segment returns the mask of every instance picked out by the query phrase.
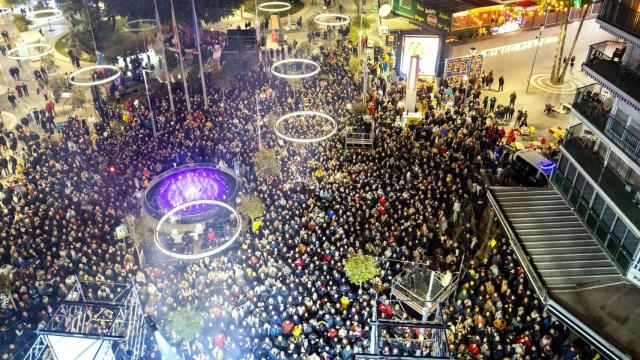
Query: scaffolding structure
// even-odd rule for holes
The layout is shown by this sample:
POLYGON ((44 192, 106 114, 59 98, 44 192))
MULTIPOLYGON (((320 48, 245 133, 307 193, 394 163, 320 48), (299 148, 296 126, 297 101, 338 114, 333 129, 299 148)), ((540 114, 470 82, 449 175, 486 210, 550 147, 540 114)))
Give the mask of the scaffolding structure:
POLYGON ((137 360, 142 358, 146 331, 143 309, 139 296, 133 284, 102 282, 83 282, 75 278, 74 283, 65 299, 61 301, 46 325, 37 331, 38 336, 24 360, 137 360))
POLYGON ((394 299, 376 300, 371 323, 372 328, 369 352, 356 354, 356 359, 360 360, 371 359, 452 359, 446 337, 446 326, 443 321, 441 307, 456 290, 460 272, 455 274, 449 273, 444 274, 428 269, 427 264, 415 263, 406 263, 410 266, 404 274, 392 282, 391 294, 394 299), (393 347, 394 344, 407 345, 413 353, 409 356, 405 354, 401 355, 389 354, 386 346, 393 347), (394 311, 391 318, 380 319, 378 313, 380 303, 401 311, 394 311))

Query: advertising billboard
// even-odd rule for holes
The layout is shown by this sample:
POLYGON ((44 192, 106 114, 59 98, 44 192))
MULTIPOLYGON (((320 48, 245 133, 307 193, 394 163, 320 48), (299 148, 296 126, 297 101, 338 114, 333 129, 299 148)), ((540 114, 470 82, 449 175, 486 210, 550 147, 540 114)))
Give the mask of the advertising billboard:
POLYGON ((483 65, 483 55, 477 55, 475 56, 467 56, 455 58, 450 58, 445 60, 445 67, 443 77, 448 80, 450 84, 456 84, 460 82, 464 75, 480 77, 483 65))
POLYGON ((417 0, 414 18, 417 22, 435 30, 441 33, 448 34, 451 30, 453 14, 430 7, 417 0))
POLYGON ((415 36, 409 35, 403 36, 403 43, 401 63, 401 72, 406 75, 409 71, 411 57, 414 55, 420 55, 419 72, 419 76, 435 76, 436 72, 436 68, 440 46, 440 37, 436 36, 423 36, 419 35, 415 36))

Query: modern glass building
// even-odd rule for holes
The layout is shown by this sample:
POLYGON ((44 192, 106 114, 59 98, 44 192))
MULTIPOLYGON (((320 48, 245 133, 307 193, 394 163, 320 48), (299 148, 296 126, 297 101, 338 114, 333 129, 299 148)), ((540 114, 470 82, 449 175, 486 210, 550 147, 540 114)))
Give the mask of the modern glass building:
POLYGON ((552 182, 623 275, 640 287, 640 70, 640 0, 603 0, 596 20, 601 29, 615 36, 618 41, 608 41, 591 45, 581 70, 596 82, 577 90, 571 112, 580 122, 568 130, 558 167, 552 176, 552 182))

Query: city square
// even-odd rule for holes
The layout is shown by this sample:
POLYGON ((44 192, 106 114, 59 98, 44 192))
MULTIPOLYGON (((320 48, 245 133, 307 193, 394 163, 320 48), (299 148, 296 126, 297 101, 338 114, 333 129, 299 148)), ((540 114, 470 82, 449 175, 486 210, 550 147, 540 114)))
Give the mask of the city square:
POLYGON ((253 0, 0 0, 0 356, 0 360, 165 360, 550 359, 640 359, 640 96, 640 0, 253 0))

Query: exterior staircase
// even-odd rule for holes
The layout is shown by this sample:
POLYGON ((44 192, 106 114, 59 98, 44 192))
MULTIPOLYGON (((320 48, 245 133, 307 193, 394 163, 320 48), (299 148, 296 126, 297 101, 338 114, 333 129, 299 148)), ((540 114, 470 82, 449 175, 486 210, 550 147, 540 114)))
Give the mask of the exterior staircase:
POLYGON ((613 263, 564 200, 555 190, 538 188, 493 187, 491 191, 509 222, 527 255, 533 264, 549 292, 561 290, 572 290, 620 282, 624 279, 613 263))

